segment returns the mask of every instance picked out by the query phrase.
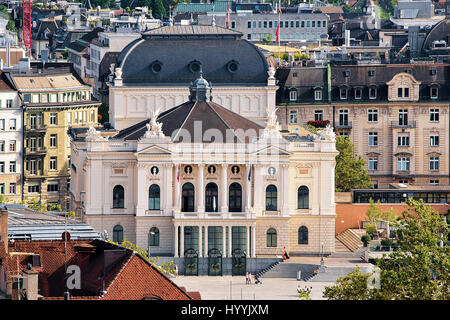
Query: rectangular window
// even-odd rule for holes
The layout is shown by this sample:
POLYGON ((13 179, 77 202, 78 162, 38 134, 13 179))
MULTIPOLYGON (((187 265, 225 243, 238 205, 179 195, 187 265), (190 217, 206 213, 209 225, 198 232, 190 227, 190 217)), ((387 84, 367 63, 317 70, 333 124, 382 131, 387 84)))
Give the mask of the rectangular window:
POLYGON ((16 183, 10 183, 9 186, 9 193, 12 194, 16 194, 16 183))
POLYGON ((57 170, 57 158, 55 157, 50 157, 50 170, 57 170))
POLYGON ((314 97, 316 101, 321 101, 322 99, 322 91, 320 90, 315 90, 314 94, 316 95, 314 97))
POLYGON ((433 108, 431 109, 430 110, 430 121, 433 122, 439 122, 439 109, 437 108, 433 108))
POLYGON ((373 87, 372 87, 370 88, 369 89, 369 99, 376 99, 377 95, 377 89, 373 87))
POLYGON ((437 99, 438 97, 438 88, 436 87, 432 87, 430 90, 430 95, 431 99, 437 99))
POLYGON ((10 161, 10 171, 11 173, 15 173, 16 171, 16 161, 10 161))
POLYGON ((264 21, 263 24, 264 28, 267 28, 267 21, 264 21))
POLYGON ((295 90, 291 90, 290 93, 290 101, 297 101, 297 91, 295 90))
POLYGON ((320 28, 321 26, 321 21, 317 21, 317 27, 320 28))
POLYGON ((23 97, 25 103, 27 103, 31 102, 31 94, 24 94, 23 97))
POLYGON ((362 89, 360 88, 355 88, 354 91, 354 95, 355 99, 359 99, 357 100, 361 99, 362 95, 362 89))
POLYGON ((314 113, 314 120, 317 121, 322 121, 323 119, 323 110, 315 110, 314 113))
POLYGON ((299 21, 297 19, 296 24, 296 28, 299 28, 299 21))
POLYGON ((439 169, 439 157, 430 157, 429 165, 430 169, 430 171, 438 171, 439 169))
POLYGON ((5 173, 5 163, 6 162, 2 161, 0 163, 0 173, 5 173))
POLYGON ((294 28, 294 21, 291 21, 290 23, 290 27, 293 28, 294 28))
POLYGON ((430 185, 439 185, 439 180, 430 180, 430 185))
POLYGON ((231 28, 234 29, 235 27, 235 21, 232 21, 231 24, 231 28))
POLYGON ((58 182, 54 183, 56 182, 52 182, 47 185, 47 191, 50 192, 58 192, 59 190, 59 186, 58 182))
POLYGON ((290 124, 297 124, 297 111, 293 110, 291 110, 289 116, 290 116, 289 118, 290 120, 289 119, 290 124))
POLYGON ((304 28, 305 26, 305 21, 301 21, 301 27, 304 28))
POLYGON ((5 142, 4 140, 0 140, 0 152, 5 152, 5 142))
POLYGON ((67 115, 67 123, 70 124, 71 124, 72 113, 70 112, 68 112, 67 115))
POLYGON ((439 135, 430 135, 430 146, 436 147, 434 146, 439 146, 439 135))
POLYGON ((269 28, 273 28, 273 22, 271 21, 269 21, 269 28))
POLYGON ((377 171, 378 169, 378 158, 369 158, 368 165, 368 170, 371 171, 377 171))
POLYGON ((13 108, 13 100, 11 99, 7 99, 6 102, 6 107, 9 108, 13 108))
POLYGON ((49 117, 49 121, 50 125, 57 125, 57 113, 50 113, 49 117))
POLYGON ((369 109, 368 112, 368 121, 371 122, 377 122, 378 120, 378 110, 376 109, 369 109))
POLYGON ((347 99, 347 88, 340 88, 340 99, 347 99))
POLYGON ((409 145, 409 136, 405 136, 407 135, 403 136, 398 136, 398 146, 403 147, 408 147, 409 145))
POLYGON ((248 26, 247 26, 250 30, 251 26, 251 21, 248 21, 248 26))
POLYGON ((31 193, 39 193, 40 191, 40 185, 38 184, 30 184, 32 185, 28 185, 28 192, 31 193))
POLYGON ((368 142, 369 146, 378 146, 378 133, 376 132, 369 132, 369 140, 368 142))
POLYGON ((399 157, 397 160, 397 171, 409 171, 410 167, 410 159, 406 157, 399 157))
POLYGON ((29 170, 31 175, 36 175, 37 171, 36 161, 37 160, 33 159, 29 161, 29 170))
POLYGON ((57 146, 57 136, 56 134, 52 134, 51 136, 50 134, 50 147, 52 147, 56 148, 57 146))
POLYGON ((409 88, 404 88, 404 97, 407 98, 409 97, 409 88))
POLYGON ((339 125, 342 126, 348 126, 348 110, 339 110, 339 125))
POLYGON ((15 152, 16 150, 16 140, 10 140, 9 148, 10 152, 15 152))
POLYGON ((252 22, 253 28, 256 28, 256 21, 254 21, 252 22))
POLYGON ((408 124, 408 110, 406 109, 399 109, 399 125, 402 126, 407 126, 408 124))
POLYGON ((5 183, 0 183, 0 194, 5 194, 5 183))
POLYGON ((3 131, 5 130, 5 119, 0 119, 0 130, 3 131))
POLYGON ((349 138, 349 133, 347 132, 339 132, 338 135, 341 136, 346 137, 344 138, 349 138))
POLYGON ((16 119, 10 119, 9 130, 16 130, 16 119))
POLYGON ((262 28, 262 22, 260 21, 258 21, 258 28, 262 28))
POLYGON ((312 21, 312 27, 315 28, 315 21, 312 21))
POLYGON ((310 21, 307 21, 306 23, 306 27, 309 28, 310 28, 310 21))

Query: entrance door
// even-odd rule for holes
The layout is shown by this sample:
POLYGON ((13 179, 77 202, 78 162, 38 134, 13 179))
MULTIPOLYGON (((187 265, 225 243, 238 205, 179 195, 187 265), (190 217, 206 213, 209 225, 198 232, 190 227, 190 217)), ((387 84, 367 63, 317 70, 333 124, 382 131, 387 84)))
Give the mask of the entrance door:
POLYGON ((245 275, 246 271, 246 255, 245 251, 244 251, 239 248, 237 248, 232 251, 232 275, 245 275))
POLYGON ((213 276, 221 276, 222 274, 222 254, 218 249, 214 248, 208 251, 208 275, 213 276))
POLYGON ((198 255, 197 251, 191 248, 185 251, 184 255, 185 271, 185 275, 188 276, 198 276, 198 255))

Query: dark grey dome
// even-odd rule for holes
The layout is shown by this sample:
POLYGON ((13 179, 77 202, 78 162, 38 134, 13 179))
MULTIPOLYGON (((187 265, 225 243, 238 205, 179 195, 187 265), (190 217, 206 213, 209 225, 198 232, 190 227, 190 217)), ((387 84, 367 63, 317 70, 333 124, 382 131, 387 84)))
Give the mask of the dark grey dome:
MULTIPOLYGON (((191 83, 192 79, 198 76, 199 69, 203 70, 203 76, 216 86, 228 84, 266 85, 268 77, 268 65, 266 59, 259 49, 249 42, 240 38, 240 34, 230 36, 231 30, 219 31, 215 34, 201 35, 195 34, 169 35, 165 31, 164 36, 143 34, 143 38, 134 41, 124 48, 118 58, 117 63, 122 69, 122 76, 124 85, 157 84, 186 84, 191 83)), ((165 27, 160 30, 172 27, 165 27)))

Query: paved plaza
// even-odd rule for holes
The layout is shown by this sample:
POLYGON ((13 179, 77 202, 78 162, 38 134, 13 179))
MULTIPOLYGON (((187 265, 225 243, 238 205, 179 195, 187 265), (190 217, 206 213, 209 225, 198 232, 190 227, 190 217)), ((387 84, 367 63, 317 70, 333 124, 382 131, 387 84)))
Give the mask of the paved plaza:
POLYGON ((325 286, 333 285, 333 283, 296 281, 296 279, 280 278, 262 278, 262 284, 255 284, 245 285, 245 276, 224 276, 220 277, 206 276, 178 276, 171 279, 179 286, 185 287, 187 291, 199 291, 203 300, 295 300, 298 298, 297 287, 300 283, 302 289, 306 286, 312 287, 311 298, 315 300, 323 300, 322 293, 325 286))
MULTIPOLYGON (((330 282, 310 281, 298 281, 294 278, 261 278, 262 284, 257 284, 245 285, 245 276, 177 276, 171 279, 179 286, 185 287, 187 291, 199 291, 203 300, 288 300, 297 300, 298 296, 297 291, 298 284, 302 288, 306 287, 312 288, 310 297, 314 300, 324 300, 323 295, 324 287, 334 285, 335 281, 341 274, 343 268, 360 266, 363 270, 371 266, 360 259, 352 258, 325 258, 325 265, 328 271, 326 279, 334 279, 330 282), (332 277, 335 270, 340 273, 332 277)), ((283 263, 291 263, 320 264, 320 257, 294 257, 283 263)))

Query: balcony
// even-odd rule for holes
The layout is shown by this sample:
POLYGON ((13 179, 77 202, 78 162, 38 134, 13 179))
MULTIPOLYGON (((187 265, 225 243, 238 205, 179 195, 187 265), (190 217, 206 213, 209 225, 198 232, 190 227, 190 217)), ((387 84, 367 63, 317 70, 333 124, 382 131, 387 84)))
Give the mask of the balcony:
POLYGON ((47 125, 42 124, 44 125, 29 126, 29 125, 25 127, 25 132, 45 132, 47 129, 47 125))
POLYGON ((335 129, 351 129, 352 127, 352 122, 350 121, 351 122, 338 123, 335 125, 335 129))
POLYGON ((391 121, 391 128, 416 128, 416 121, 409 121, 405 124, 400 124, 400 122, 398 121, 391 121))
POLYGON ((173 211, 173 215, 175 219, 204 219, 211 220, 232 219, 255 219, 255 213, 250 211, 240 212, 187 212, 173 211))
POLYGON ((46 147, 38 147, 34 148, 25 148, 25 155, 45 155, 47 151, 46 147))

